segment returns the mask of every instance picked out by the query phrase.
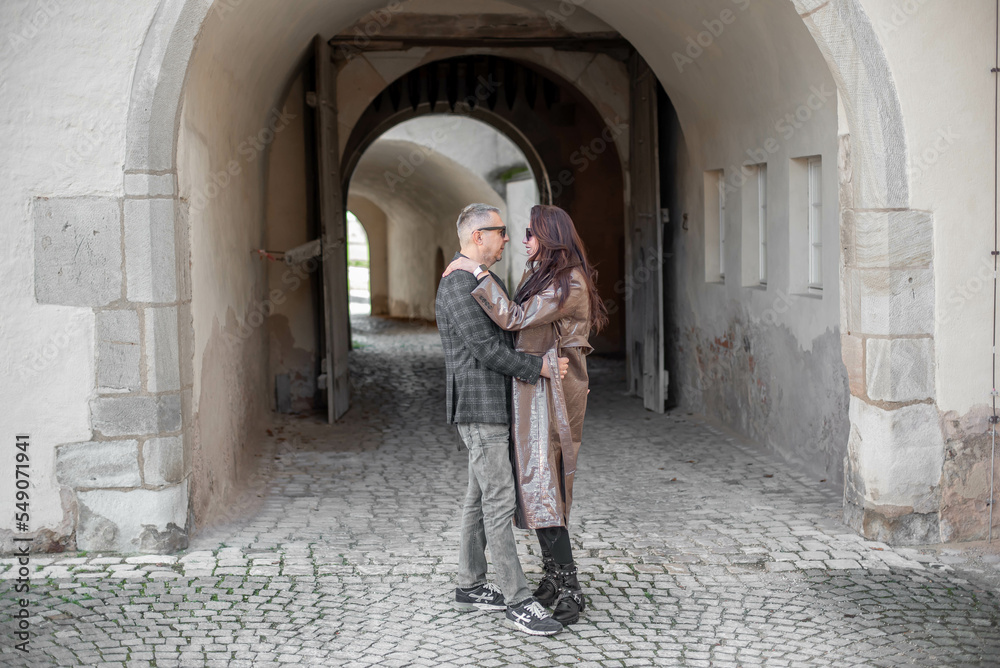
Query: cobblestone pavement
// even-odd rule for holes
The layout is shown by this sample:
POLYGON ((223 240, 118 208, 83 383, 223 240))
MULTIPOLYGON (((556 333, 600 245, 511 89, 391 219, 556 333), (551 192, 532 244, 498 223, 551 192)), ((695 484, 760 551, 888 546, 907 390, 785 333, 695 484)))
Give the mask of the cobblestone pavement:
MULTIPOLYGON (((590 605, 583 621, 551 639, 527 637, 503 625, 501 614, 459 612, 452 607, 459 515, 466 479, 466 453, 457 451, 455 433, 443 424, 443 363, 435 329, 360 319, 354 336, 364 346, 352 353, 353 408, 332 430, 315 417, 286 417, 271 428, 269 463, 245 517, 195 536, 189 551, 173 556, 59 555, 33 557, 31 651, 25 655, 12 650, 13 562, 0 561, 4 629, 0 666, 275 666, 287 664, 330 666, 837 666, 1000 666, 1000 600, 996 583, 996 553, 982 548, 968 564, 963 548, 899 549, 861 539, 839 524, 840 494, 684 412, 653 416, 622 392, 622 363, 592 359, 592 392, 577 480, 572 535, 590 605)), ((539 574, 537 548, 527 533, 516 531, 529 579, 539 574)))

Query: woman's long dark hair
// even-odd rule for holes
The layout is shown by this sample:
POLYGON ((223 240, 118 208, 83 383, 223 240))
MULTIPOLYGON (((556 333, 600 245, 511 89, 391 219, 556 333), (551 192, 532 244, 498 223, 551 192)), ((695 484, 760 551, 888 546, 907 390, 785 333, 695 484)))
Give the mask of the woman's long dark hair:
POLYGON ((530 228, 534 237, 538 239, 538 251, 530 260, 535 262, 537 268, 515 294, 515 301, 521 304, 525 302, 555 281, 561 307, 569 296, 572 268, 579 267, 583 274, 590 305, 590 328, 597 333, 608 323, 607 310, 596 289, 597 273, 589 263, 583 244, 569 215, 560 207, 549 205, 534 205, 530 211, 530 228))

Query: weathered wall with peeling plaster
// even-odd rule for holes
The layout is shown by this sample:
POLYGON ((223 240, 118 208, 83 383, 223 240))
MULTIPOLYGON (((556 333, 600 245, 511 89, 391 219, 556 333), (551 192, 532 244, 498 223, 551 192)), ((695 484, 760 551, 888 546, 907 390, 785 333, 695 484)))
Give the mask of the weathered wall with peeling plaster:
POLYGON ((267 159, 276 135, 290 128, 293 114, 278 107, 291 80, 282 81, 282 88, 263 91, 259 82, 264 73, 239 60, 228 46, 241 32, 239 21, 217 12, 210 12, 201 33, 218 37, 200 41, 189 69, 180 117, 177 153, 179 193, 189 206, 184 232, 189 237, 191 289, 191 343, 193 382, 191 413, 191 509, 199 525, 224 514, 246 472, 252 470, 263 419, 267 415, 269 387, 266 324, 270 298, 266 267, 253 251, 265 245, 265 182, 267 159))
MULTIPOLYGON (((320 271, 308 271, 313 265, 290 267, 283 262, 267 261, 267 283, 270 291, 277 290, 272 299, 274 309, 267 319, 268 341, 268 403, 272 410, 276 408, 275 377, 285 373, 289 378, 292 412, 312 410, 316 391, 317 361, 316 323, 313 316, 314 302, 313 290, 319 289, 320 271)), ((285 251, 310 241, 309 226, 309 191, 306 184, 306 147, 303 79, 300 75, 295 80, 282 104, 293 118, 289 126, 275 137, 267 161, 267 217, 264 247, 269 250, 285 251)))
POLYGON ((817 484, 842 484, 848 431, 848 386, 840 351, 839 296, 838 116, 836 86, 810 34, 794 11, 768 7, 766 13, 741 12, 733 2, 717 2, 705 14, 710 20, 729 8, 736 18, 701 56, 677 66, 673 53, 684 54, 685 37, 706 29, 695 17, 698 8, 677 9, 681 14, 692 13, 691 21, 673 24, 679 40, 654 45, 649 28, 629 23, 649 51, 644 51, 678 111, 682 135, 677 202, 662 202, 670 211, 673 256, 667 260, 670 311, 667 316, 671 398, 683 408, 720 422, 775 451, 810 474, 817 484), (807 250, 792 248, 789 229, 790 159, 820 154, 823 164, 823 295, 796 294, 789 257, 807 250), (741 218, 745 198, 756 199, 756 176, 739 177, 742 165, 766 159, 768 167, 768 286, 743 285, 741 218), (706 281, 706 225, 704 171, 723 169, 726 181, 726 282, 706 281), (780 86, 752 60, 719 70, 727 55, 740 49, 776 66, 781 76, 780 86), (776 126, 786 115, 811 102, 808 118, 798 126, 776 126), (775 139, 770 151, 763 149, 767 137, 775 139), (767 34, 781 34, 782 40, 768 39, 767 34))

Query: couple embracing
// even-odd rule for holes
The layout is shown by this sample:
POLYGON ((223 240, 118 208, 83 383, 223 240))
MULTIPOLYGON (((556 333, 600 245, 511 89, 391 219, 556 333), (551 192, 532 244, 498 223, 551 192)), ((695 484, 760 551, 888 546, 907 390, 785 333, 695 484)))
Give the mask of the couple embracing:
POLYGON ((461 607, 503 611, 511 624, 532 635, 552 635, 578 620, 586 607, 572 553, 568 525, 577 455, 580 447, 588 389, 586 355, 592 350, 587 337, 606 323, 606 311, 595 287, 595 274, 569 215, 557 206, 534 205, 523 242, 528 252, 528 265, 513 299, 501 280, 488 269, 501 258, 509 236, 496 207, 473 203, 461 212, 457 224, 461 249, 443 275, 436 298, 436 317, 446 359, 447 422, 455 425, 469 452, 469 483, 463 512, 456 601, 461 607), (533 592, 529 588, 517 554, 511 519, 518 528, 535 530, 542 554, 544 575, 533 592), (485 548, 489 545, 498 584, 488 583, 485 548))

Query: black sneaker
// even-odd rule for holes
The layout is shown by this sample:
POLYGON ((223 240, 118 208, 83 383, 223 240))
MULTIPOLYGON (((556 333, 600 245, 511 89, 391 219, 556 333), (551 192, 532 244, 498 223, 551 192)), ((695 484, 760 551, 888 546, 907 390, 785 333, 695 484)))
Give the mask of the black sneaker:
POLYGON ((457 607, 467 609, 475 609, 495 611, 503 610, 507 607, 503 595, 498 587, 490 582, 474 587, 456 589, 456 601, 457 607))
POLYGON ((562 624, 551 617, 550 613, 533 597, 530 597, 518 605, 507 607, 506 617, 510 624, 522 631, 532 635, 547 636, 556 634, 563 629, 562 624))

